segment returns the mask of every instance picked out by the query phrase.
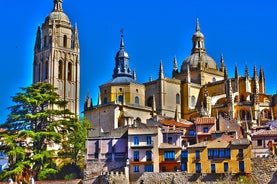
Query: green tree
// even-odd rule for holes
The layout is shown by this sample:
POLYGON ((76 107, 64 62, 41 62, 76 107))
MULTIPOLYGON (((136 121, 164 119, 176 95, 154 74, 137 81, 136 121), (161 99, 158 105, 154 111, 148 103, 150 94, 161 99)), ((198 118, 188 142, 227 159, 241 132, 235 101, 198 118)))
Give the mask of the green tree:
POLYGON ((73 162, 73 164, 77 166, 78 165, 79 165, 81 169, 83 166, 83 161, 85 149, 85 144, 87 137, 88 131, 87 131, 91 126, 90 122, 87 119, 83 118, 79 120, 79 122, 75 128, 74 131, 69 132, 67 139, 64 140, 62 146, 63 149, 59 152, 59 156, 66 158, 69 158, 71 163, 73 162))
POLYGON ((52 157, 57 156, 57 152, 50 149, 50 147, 61 143, 68 133, 74 130, 77 125, 76 117, 66 108, 67 102, 60 99, 59 95, 54 91, 56 90, 50 83, 36 83, 26 88, 21 88, 22 91, 16 94, 12 99, 15 104, 14 106, 8 107, 11 111, 6 122, 1 127, 5 129, 6 131, 0 134, 3 145, 1 148, 3 152, 7 154, 9 158, 9 168, 0 174, 0 178, 14 177, 13 178, 34 174, 37 179, 44 179, 58 171, 52 157))

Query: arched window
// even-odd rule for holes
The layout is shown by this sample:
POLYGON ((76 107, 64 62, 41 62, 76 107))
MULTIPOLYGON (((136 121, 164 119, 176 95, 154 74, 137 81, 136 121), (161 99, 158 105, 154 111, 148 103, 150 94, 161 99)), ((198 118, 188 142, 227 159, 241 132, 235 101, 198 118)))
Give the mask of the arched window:
POLYGON ((70 81, 72 81, 72 63, 70 62, 68 64, 67 79, 70 81))
POLYGON ((49 63, 47 60, 45 63, 45 79, 49 78, 48 77, 49 63))
POLYGON ((121 95, 118 96, 118 101, 121 103, 123 103, 123 96, 121 95))
POLYGON ((214 76, 212 79, 212 82, 216 82, 216 78, 214 76))
POLYGON ((67 45, 67 37, 68 36, 64 35, 63 40, 63 47, 65 47, 66 49, 67 45))
POLYGON ((180 104, 180 96, 177 92, 176 97, 176 104, 180 104))
POLYGON ((62 77, 63 75, 63 62, 60 60, 58 64, 58 78, 60 79, 64 78, 62 77))
POLYGON ((139 104, 139 97, 137 95, 135 98, 135 104, 139 104))
POLYGON ((191 107, 194 108, 195 106, 195 96, 192 96, 191 99, 191 107))

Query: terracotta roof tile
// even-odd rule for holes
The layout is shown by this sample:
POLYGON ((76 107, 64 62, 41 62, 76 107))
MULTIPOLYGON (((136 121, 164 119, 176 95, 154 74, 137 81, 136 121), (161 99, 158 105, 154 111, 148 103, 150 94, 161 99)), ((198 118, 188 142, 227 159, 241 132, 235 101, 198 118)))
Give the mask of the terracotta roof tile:
POLYGON ((193 124, 191 123, 183 123, 171 120, 167 120, 163 119, 165 120, 160 120, 160 123, 166 126, 172 126, 172 127, 174 126, 178 127, 182 127, 187 128, 193 126, 193 124))
POLYGON ((197 125, 210 124, 214 124, 216 122, 216 118, 214 117, 198 117, 196 118, 195 119, 195 124, 197 125))

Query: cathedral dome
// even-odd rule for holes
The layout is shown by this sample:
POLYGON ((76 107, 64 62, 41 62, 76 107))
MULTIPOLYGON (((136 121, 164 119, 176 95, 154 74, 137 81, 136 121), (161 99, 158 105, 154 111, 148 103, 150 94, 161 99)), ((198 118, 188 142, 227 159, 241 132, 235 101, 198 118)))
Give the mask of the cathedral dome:
POLYGON ((182 71, 187 71, 187 66, 190 66, 190 68, 197 68, 201 63, 202 62, 204 67, 208 68, 217 69, 217 65, 214 59, 207 54, 205 53, 200 53, 202 54, 197 53, 193 53, 185 59, 182 65, 181 70, 182 71))
POLYGON ((70 21, 67 15, 63 12, 62 5, 62 0, 54 0, 54 4, 53 11, 46 17, 45 22, 46 24, 50 24, 49 23, 54 21, 57 22, 64 22, 70 24, 70 21))
POLYGON ((63 12, 58 11, 54 11, 52 12, 46 17, 45 22, 51 22, 49 21, 54 22, 52 21, 63 22, 70 23, 70 21, 67 15, 63 12))
POLYGON ((193 35, 192 38, 193 46, 191 51, 191 55, 186 58, 183 63, 181 67, 181 72, 186 72, 187 70, 187 66, 191 67, 190 68, 190 69, 197 68, 201 66, 207 68, 213 69, 217 69, 218 68, 216 63, 214 59, 207 54, 206 51, 204 43, 204 36, 201 32, 200 29, 200 25, 198 20, 197 18, 196 27, 196 31, 193 35))

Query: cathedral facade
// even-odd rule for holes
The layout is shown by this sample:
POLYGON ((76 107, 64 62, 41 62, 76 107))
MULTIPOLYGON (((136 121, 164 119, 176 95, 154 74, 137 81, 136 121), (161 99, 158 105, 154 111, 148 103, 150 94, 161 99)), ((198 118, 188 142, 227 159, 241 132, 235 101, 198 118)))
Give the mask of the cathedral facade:
POLYGON ((67 15, 63 12, 62 5, 62 0, 54 0, 54 6, 52 12, 46 17, 44 22, 37 30, 36 40, 34 50, 33 75, 33 83, 42 82, 47 82, 51 84, 55 87, 62 100, 69 102, 67 107, 73 114, 79 115, 80 75, 80 51, 77 26, 72 27, 71 23, 67 15))
POLYGON ((197 117, 205 116, 210 117, 217 117, 220 115, 228 119, 235 119, 247 129, 253 126, 259 126, 276 118, 277 110, 275 103, 275 95, 269 95, 265 93, 265 78, 263 68, 258 72, 255 65, 253 75, 251 78, 246 65, 244 76, 239 75, 237 67, 235 67, 235 76, 229 79, 227 69, 222 55, 219 64, 206 52, 204 35, 200 30, 200 25, 197 19, 195 32, 192 36, 192 44, 191 55, 184 59, 180 69, 178 67, 177 58, 173 59, 172 77, 166 77, 164 73, 162 61, 160 63, 159 74, 156 80, 151 79, 147 82, 139 84, 136 80, 136 72, 129 69, 129 57, 124 45, 123 34, 121 37, 120 48, 115 57, 115 66, 113 72, 112 79, 108 82, 100 86, 98 105, 93 105, 89 94, 87 97, 84 106, 84 115, 92 124, 94 128, 99 128, 104 131, 108 131, 122 126, 131 125, 138 121, 144 123, 150 118, 156 115, 161 115, 167 118, 173 118, 178 121, 189 120, 193 120, 197 117))

